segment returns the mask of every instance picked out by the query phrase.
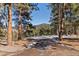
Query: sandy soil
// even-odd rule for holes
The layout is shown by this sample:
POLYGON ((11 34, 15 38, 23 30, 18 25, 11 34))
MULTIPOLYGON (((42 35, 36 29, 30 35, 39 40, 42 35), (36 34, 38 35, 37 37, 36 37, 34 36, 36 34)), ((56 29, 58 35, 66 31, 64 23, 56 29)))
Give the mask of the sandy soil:
POLYGON ((74 41, 72 40, 67 40, 63 41, 63 43, 65 45, 59 45, 53 46, 44 50, 41 50, 34 48, 24 50, 22 53, 16 55, 19 56, 79 56, 79 49, 78 51, 79 47, 78 49, 79 45, 79 40, 74 41), (76 49, 75 50, 75 48, 76 48, 76 49))
MULTIPOLYGON (((45 50, 41 50, 36 48, 29 48, 29 49, 26 48, 26 49, 23 50, 23 51, 15 52, 15 53, 3 53, 2 51, 3 55, 6 55, 7 56, 7 55, 13 55, 13 56, 79 56, 79 40, 65 40, 63 41, 63 44, 59 44, 54 46, 51 46, 45 49, 45 50), (63 45, 64 44, 64 45, 63 45)), ((22 41, 22 44, 27 43, 22 41)), ((21 44, 21 41, 19 43, 21 44)))

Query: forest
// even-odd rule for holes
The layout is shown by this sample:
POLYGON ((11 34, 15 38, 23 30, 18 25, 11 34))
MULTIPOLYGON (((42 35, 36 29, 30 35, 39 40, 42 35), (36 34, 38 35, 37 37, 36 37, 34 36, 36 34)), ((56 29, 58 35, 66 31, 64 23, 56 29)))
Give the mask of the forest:
MULTIPOLYGON (((23 36, 24 37, 36 36, 49 35, 59 35, 59 39, 61 40, 62 35, 79 35, 79 30, 78 32, 79 28, 79 10, 78 12, 79 8, 79 4, 77 3, 51 3, 46 6, 48 11, 50 8, 51 12, 50 15, 49 24, 43 23, 38 25, 34 25, 29 21, 33 21, 32 18, 31 14, 37 11, 39 11, 38 3, 20 3, 16 4, 18 3, 11 4, 13 3, 8 3, 2 4, 1 2, 0 7, 0 36, 2 37, 6 37, 7 41, 8 39, 8 44, 11 45, 13 37, 14 39, 16 38, 17 40, 21 40, 23 36), (13 26, 12 27, 13 20, 15 25, 13 26)), ((35 16, 34 14, 33 16, 35 16)))

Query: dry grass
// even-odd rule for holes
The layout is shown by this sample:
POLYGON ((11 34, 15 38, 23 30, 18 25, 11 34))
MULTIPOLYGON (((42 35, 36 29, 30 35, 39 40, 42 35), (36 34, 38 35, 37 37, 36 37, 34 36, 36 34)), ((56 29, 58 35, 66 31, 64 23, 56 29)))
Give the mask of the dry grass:
POLYGON ((15 42, 17 45, 22 45, 20 46, 28 45, 30 43, 26 40, 27 41, 23 40, 19 40, 15 42))

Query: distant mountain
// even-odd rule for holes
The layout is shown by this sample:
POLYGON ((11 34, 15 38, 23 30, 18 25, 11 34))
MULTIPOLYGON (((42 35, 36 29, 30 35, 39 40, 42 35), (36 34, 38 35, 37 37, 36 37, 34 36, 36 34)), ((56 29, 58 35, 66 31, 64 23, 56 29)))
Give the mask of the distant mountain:
POLYGON ((35 25, 34 24, 35 27, 46 26, 50 26, 50 24, 42 23, 43 24, 35 25))
POLYGON ((50 25, 51 24, 41 23, 43 24, 35 25, 33 26, 37 29, 45 28, 46 29, 51 28, 50 25))

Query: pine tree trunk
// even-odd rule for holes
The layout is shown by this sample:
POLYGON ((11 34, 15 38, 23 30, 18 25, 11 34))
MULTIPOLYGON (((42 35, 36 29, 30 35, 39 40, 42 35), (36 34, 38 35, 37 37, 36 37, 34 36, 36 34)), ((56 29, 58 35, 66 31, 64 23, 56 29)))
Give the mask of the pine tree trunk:
POLYGON ((18 40, 22 40, 22 24, 21 13, 21 9, 20 11, 18 24, 18 40))
POLYGON ((61 19, 62 21, 61 12, 61 5, 59 3, 59 39, 61 42, 62 37, 61 39, 61 19))
POLYGON ((63 32, 62 34, 63 30, 63 18, 64 20, 63 15, 63 8, 62 4, 59 4, 59 40, 62 41, 63 41, 62 36, 63 32))
POLYGON ((7 42, 8 40, 8 46, 12 46, 12 4, 10 2, 9 4, 8 11, 9 9, 8 16, 8 37, 7 42))
POLYGON ((77 28, 75 24, 74 27, 74 35, 77 35, 77 28))

